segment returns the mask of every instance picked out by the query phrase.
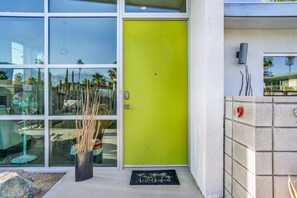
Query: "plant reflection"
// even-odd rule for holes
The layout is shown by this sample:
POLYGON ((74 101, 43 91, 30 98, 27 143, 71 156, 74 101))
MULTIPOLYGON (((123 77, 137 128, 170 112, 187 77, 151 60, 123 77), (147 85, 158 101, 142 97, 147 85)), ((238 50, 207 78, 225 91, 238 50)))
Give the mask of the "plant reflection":
MULTIPOLYGON (((100 98, 100 115, 116 115, 116 71, 115 67, 110 69, 51 69, 50 72, 50 104, 50 115, 74 115, 81 114, 81 95, 82 91, 86 89, 87 85, 89 85, 91 91, 98 91, 100 98)), ((80 64, 84 64, 80 59, 80 64)))

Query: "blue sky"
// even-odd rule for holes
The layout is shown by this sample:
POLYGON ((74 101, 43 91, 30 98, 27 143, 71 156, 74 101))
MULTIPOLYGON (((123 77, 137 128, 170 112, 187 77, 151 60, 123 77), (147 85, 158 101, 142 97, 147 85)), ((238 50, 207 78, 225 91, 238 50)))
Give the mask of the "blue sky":
MULTIPOLYGON (((272 72, 273 76, 281 75, 284 74, 288 74, 289 72, 289 67, 286 65, 285 64, 286 56, 273 56, 273 67, 271 67, 270 71, 272 72)), ((295 57, 294 63, 291 67, 291 74, 296 73, 297 73, 297 57, 295 57)))

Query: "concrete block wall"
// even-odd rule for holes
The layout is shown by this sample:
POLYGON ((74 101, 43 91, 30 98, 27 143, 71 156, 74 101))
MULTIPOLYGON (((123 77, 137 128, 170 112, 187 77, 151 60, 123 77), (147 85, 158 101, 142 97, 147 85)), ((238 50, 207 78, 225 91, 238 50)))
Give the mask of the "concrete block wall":
POLYGON ((297 97, 235 97, 226 97, 225 104, 225 119, 224 152, 224 193, 226 198, 232 197, 237 198, 290 198, 287 182, 289 174, 296 180, 297 178, 297 110, 295 115, 294 110, 297 109, 297 97), (242 117, 238 117, 237 107, 243 107, 244 112, 242 117))

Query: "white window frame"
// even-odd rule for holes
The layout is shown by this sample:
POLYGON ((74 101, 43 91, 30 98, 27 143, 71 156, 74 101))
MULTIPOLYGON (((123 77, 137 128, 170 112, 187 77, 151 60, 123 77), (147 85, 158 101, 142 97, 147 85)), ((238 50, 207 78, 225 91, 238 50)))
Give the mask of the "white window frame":
MULTIPOLYGON (((34 115, 25 117, 26 120, 44 120, 44 167, 22 167, 21 168, 30 171, 63 172, 74 168, 72 167, 50 167, 49 164, 49 121, 54 120, 71 120, 75 119, 75 116, 49 116, 49 91, 48 84, 49 77, 48 75, 49 69, 66 68, 81 68, 81 66, 76 64, 49 64, 49 59, 48 55, 49 51, 49 31, 49 18, 54 17, 86 17, 90 18, 95 17, 117 17, 117 64, 84 64, 84 68, 117 68, 117 115, 105 116, 100 116, 100 119, 109 120, 117 120, 117 167, 94 167, 100 169, 124 169, 123 121, 123 44, 123 24, 125 19, 151 19, 170 20, 181 19, 190 20, 190 15, 189 10, 190 4, 190 0, 186 0, 186 13, 139 13, 125 12, 125 0, 117 0, 117 12, 111 13, 49 13, 49 7, 48 0, 44 0, 44 13, 4 12, 0 12, 0 17, 44 17, 44 65, 0 65, 0 68, 42 68, 44 71, 44 115, 34 115)), ((0 120, 22 120, 25 118, 20 115, 14 115, 10 116, 0 116, 0 120)), ((188 38, 188 52, 190 49, 190 42, 188 38)), ((190 29, 188 24, 188 34, 190 34, 190 29)), ((6 169, 11 169, 12 167, 8 167, 6 169)), ((190 156, 190 151, 188 148, 189 154, 190 156)), ((14 167, 12 168, 19 168, 21 167, 14 167)), ((189 149, 190 145, 188 145, 189 149)))

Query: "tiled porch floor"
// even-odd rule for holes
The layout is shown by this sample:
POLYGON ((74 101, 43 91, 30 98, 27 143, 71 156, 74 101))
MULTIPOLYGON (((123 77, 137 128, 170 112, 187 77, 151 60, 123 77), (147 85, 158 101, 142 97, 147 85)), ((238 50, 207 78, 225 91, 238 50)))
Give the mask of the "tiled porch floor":
POLYGON ((204 198, 190 173, 188 170, 177 170, 177 174, 181 185, 177 186, 131 186, 129 185, 131 173, 131 170, 125 170, 121 171, 117 170, 99 170, 94 169, 94 177, 89 180, 81 182, 74 182, 74 170, 70 170, 43 198, 94 198, 102 197, 111 198, 204 198))

